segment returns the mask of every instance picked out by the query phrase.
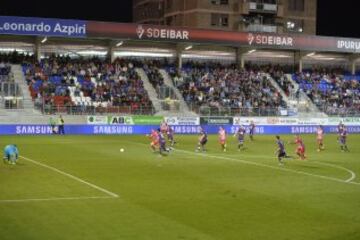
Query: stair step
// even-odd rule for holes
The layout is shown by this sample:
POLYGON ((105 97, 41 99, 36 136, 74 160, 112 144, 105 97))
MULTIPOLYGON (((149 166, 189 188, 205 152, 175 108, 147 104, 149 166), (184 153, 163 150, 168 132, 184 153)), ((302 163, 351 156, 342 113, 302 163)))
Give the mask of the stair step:
POLYGON ((23 99, 22 105, 23 109, 20 110, 22 114, 27 113, 25 114, 30 113, 34 115, 35 116, 41 116, 41 112, 34 111, 34 103, 30 94, 30 92, 23 73, 21 65, 17 65, 13 64, 15 65, 11 65, 11 72, 13 73, 15 84, 16 82, 21 90, 21 91, 23 99))
POLYGON ((182 95, 179 90, 176 86, 174 86, 173 82, 169 74, 163 69, 158 70, 164 79, 164 82, 165 84, 173 89, 176 96, 179 99, 180 103, 180 111, 182 115, 188 115, 188 116, 192 115, 196 115, 196 113, 191 111, 190 110, 182 95))
MULTIPOLYGON (((318 109, 318 108, 304 92, 301 92, 300 95, 300 101, 301 101, 306 103, 304 104, 308 106, 307 109, 310 109, 310 115, 311 114, 315 116, 316 115, 321 115, 325 117, 327 117, 327 115, 323 112, 318 109)), ((294 85, 296 90, 300 88, 297 82, 294 81, 291 74, 286 74, 287 79, 294 85)), ((305 112, 299 112, 299 114, 309 114, 309 113, 305 112)), ((300 110, 303 110, 301 107, 300 110)))
POLYGON ((162 111, 161 110, 161 104, 158 98, 157 99, 157 94, 155 90, 151 84, 144 70, 140 68, 136 68, 135 70, 140 77, 143 82, 145 90, 146 90, 149 96, 149 97, 153 104, 156 112, 162 111))

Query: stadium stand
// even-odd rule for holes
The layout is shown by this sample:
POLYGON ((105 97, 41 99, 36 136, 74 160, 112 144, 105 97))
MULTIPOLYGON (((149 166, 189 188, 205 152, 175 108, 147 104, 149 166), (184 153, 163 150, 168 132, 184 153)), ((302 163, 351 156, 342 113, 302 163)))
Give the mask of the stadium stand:
POLYGON ((275 81, 288 97, 293 94, 295 93, 295 87, 291 82, 286 76, 285 73, 286 73, 284 67, 278 65, 274 66, 270 65, 260 67, 262 68, 264 72, 268 72, 275 81))
POLYGON ((143 63, 139 62, 138 64, 143 68, 148 77, 150 82, 155 89, 158 87, 160 87, 164 84, 164 80, 159 71, 159 68, 161 68, 161 64, 160 61, 156 61, 154 60, 152 61, 144 61, 143 63))
POLYGON ((0 104, 3 106, 7 109, 17 108, 18 107, 18 103, 16 93, 16 87, 14 83, 14 78, 11 72, 11 66, 7 60, 7 59, 0 56, 0 104))
MULTIPOLYGON (((106 60, 95 58, 88 58, 52 57, 43 59, 40 63, 36 63, 33 57, 16 53, 0 54, 0 82, 8 81, 11 72, 9 63, 21 63, 27 84, 36 107, 46 113, 65 112, 76 114, 105 113, 154 114, 152 103, 135 68, 138 67, 143 69, 156 92, 163 106, 169 98, 169 86, 165 84, 163 76, 160 72, 163 68, 171 78, 174 87, 178 88, 190 110, 198 114, 207 115, 224 115, 267 116, 278 115, 279 109, 286 109, 287 105, 280 93, 267 78, 267 74, 271 76, 288 97, 297 94, 296 89, 292 81, 288 79, 285 74, 290 68, 271 64, 260 66, 253 64, 247 64, 244 69, 239 69, 234 65, 224 65, 214 62, 186 62, 180 70, 168 62, 159 60, 117 59, 111 64, 106 60)), ((352 116, 357 115, 360 109, 360 75, 348 75, 341 69, 314 69, 292 74, 292 79, 320 110, 329 115, 345 115, 352 116)), ((174 93, 172 99, 177 101, 174 93)))
POLYGON ((9 64, 5 63, 0 61, 0 83, 2 82, 9 81, 9 76, 11 68, 9 64))
POLYGON ((71 110, 76 113, 111 112, 117 112, 137 114, 140 110, 142 113, 151 113, 151 103, 146 92, 143 87, 143 83, 135 71, 133 63, 123 60, 117 60, 111 64, 97 58, 87 59, 75 59, 56 57, 45 59, 40 64, 23 64, 23 70, 32 96, 37 106, 43 105, 46 113, 53 110, 55 106, 58 110, 67 111, 71 110))
POLYGON ((204 115, 209 111, 213 114, 221 114, 228 113, 231 115, 237 114, 246 115, 258 115, 262 116, 277 115, 279 108, 286 108, 286 104, 279 93, 271 84, 268 80, 263 70, 255 70, 250 68, 238 70, 234 65, 224 66, 217 64, 186 64, 182 70, 182 83, 177 76, 176 84, 182 93, 185 100, 193 110, 204 115))
POLYGON ((300 87, 318 107, 328 115, 343 115, 352 116, 357 115, 360 109, 360 91, 359 78, 356 76, 351 76, 347 75, 340 69, 324 69, 318 70, 314 69, 300 73, 293 74, 293 79, 298 83, 300 87))
POLYGON ((14 51, 12 52, 6 52, 0 53, 0 63, 7 64, 7 65, 12 64, 17 64, 30 63, 34 63, 35 61, 35 59, 33 55, 24 54, 14 51))

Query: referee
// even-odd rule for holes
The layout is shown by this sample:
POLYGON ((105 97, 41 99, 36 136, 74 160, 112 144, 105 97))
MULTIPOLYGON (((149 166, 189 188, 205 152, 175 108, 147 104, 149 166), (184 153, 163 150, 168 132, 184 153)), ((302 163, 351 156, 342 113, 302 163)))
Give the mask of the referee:
POLYGON ((51 116, 49 119, 49 125, 51 126, 52 134, 56 134, 57 133, 56 120, 54 120, 51 116))
POLYGON ((63 135, 65 134, 64 127, 64 123, 65 123, 63 118, 61 114, 59 117, 58 128, 58 134, 63 134, 63 135))

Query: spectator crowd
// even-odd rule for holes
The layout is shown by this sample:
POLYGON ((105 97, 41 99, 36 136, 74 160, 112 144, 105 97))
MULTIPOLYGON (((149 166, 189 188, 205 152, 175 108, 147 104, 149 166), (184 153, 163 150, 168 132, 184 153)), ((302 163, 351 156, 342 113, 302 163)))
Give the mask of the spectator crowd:
POLYGON ((237 69, 234 65, 224 66, 217 64, 212 65, 207 65, 192 67, 188 67, 184 69, 183 79, 183 83, 178 86, 185 100, 192 108, 209 108, 220 112, 224 109, 240 110, 243 113, 250 113, 255 110, 258 114, 263 115, 273 114, 286 105, 278 91, 273 87, 264 71, 257 69, 255 70, 250 68, 244 69, 237 69))
POLYGON ((319 108, 322 111, 329 115, 357 115, 360 111, 360 85, 358 80, 353 77, 347 77, 346 79, 344 72, 338 69, 333 70, 325 69, 314 69, 299 73, 293 74, 293 78, 300 86, 300 87, 319 108))
MULTIPOLYGON (((241 114, 248 115, 255 111, 260 115, 275 115, 279 110, 287 107, 280 93, 270 82, 269 76, 271 76, 288 97, 294 93, 295 85, 287 78, 285 73, 289 68, 271 65, 258 66, 253 64, 246 65, 245 69, 240 69, 233 65, 224 65, 212 62, 184 62, 182 69, 178 69, 168 62, 160 60, 142 60, 116 59, 113 63, 97 58, 76 58, 53 56, 37 62, 33 56, 13 52, 6 54, 0 53, 0 82, 8 80, 11 69, 10 64, 22 64, 25 77, 32 97, 36 105, 49 112, 56 107, 75 109, 75 112, 116 111, 120 108, 129 110, 129 113, 152 113, 153 106, 141 79, 135 70, 135 67, 143 68, 152 86, 157 90, 158 98, 162 97, 161 92, 170 92, 159 70, 163 69, 167 70, 173 81, 174 85, 180 92, 186 102, 192 110, 202 114, 204 110, 220 114, 230 109, 230 114, 241 114), (160 91, 163 87, 166 91, 160 91)), ((330 115, 354 115, 360 113, 360 90, 359 77, 345 76, 343 69, 334 69, 316 68, 302 72, 291 74, 293 79, 319 109, 330 115)))
POLYGON ((133 64, 129 61, 119 59, 111 64, 105 61, 96 58, 90 59, 71 59, 67 57, 55 57, 53 58, 45 59, 39 63, 33 64, 24 64, 23 69, 32 96, 36 103, 46 106, 47 109, 51 109, 55 106, 76 107, 78 111, 93 111, 94 109, 98 111, 103 111, 111 109, 118 110, 117 106, 125 109, 130 109, 132 114, 140 110, 151 109, 152 105, 150 100, 143 86, 143 82, 136 72, 133 64))

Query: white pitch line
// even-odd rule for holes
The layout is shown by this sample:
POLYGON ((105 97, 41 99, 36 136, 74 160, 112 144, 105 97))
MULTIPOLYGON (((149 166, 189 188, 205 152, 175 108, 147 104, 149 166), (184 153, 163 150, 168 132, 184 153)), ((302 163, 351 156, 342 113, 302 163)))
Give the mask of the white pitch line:
MULTIPOLYGON (((349 182, 353 181, 356 177, 356 174, 351 170, 342 166, 341 166, 334 164, 327 163, 316 161, 311 161, 311 163, 318 164, 318 165, 322 165, 330 167, 335 168, 346 171, 347 172, 351 175, 350 178, 349 178, 343 181, 349 182)), ((248 158, 258 158, 269 159, 273 159, 268 156, 264 155, 254 155, 250 156, 245 156, 248 158)))
POLYGON ((350 172, 351 177, 349 179, 343 180, 346 182, 350 182, 356 178, 356 174, 351 170, 344 167, 332 164, 320 162, 313 162, 313 163, 321 165, 328 166, 335 168, 341 169, 347 171, 349 174, 350 172))
POLYGON ((98 186, 94 184, 88 182, 75 176, 68 173, 62 171, 56 168, 39 162, 29 158, 23 156, 19 156, 22 158, 32 163, 43 167, 54 171, 58 173, 68 177, 79 182, 89 186, 102 192, 113 197, 117 198, 120 197, 116 194, 98 186))
MULTIPOLYGON (((356 176, 354 172, 346 168, 339 166, 330 164, 326 164, 322 163, 324 165, 335 167, 339 169, 343 169, 351 174, 350 178, 345 180, 337 178, 325 176, 317 174, 313 174, 302 171, 295 170, 282 167, 278 167, 260 163, 252 162, 240 159, 236 159, 227 157, 212 155, 200 153, 196 153, 189 151, 179 149, 175 149, 173 150, 183 152, 185 153, 194 155, 199 156, 216 158, 220 159, 233 161, 240 162, 244 164, 255 165, 253 166, 258 166, 275 169, 283 171, 291 172, 299 174, 306 175, 319 178, 330 180, 338 182, 351 184, 360 185, 360 183, 358 182, 352 182, 352 181, 356 176)), ((142 143, 127 141, 128 142, 133 144, 142 145, 147 145, 143 143, 142 143)))
POLYGON ((178 149, 174 150, 194 155, 199 155, 205 157, 209 157, 238 162, 245 164, 257 166, 285 171, 315 177, 325 179, 342 183, 360 185, 360 183, 354 182, 349 181, 349 179, 345 180, 337 178, 326 176, 315 174, 305 172, 286 168, 282 167, 278 167, 259 163, 247 161, 246 160, 238 159, 227 157, 213 155, 197 153, 192 153, 194 152, 178 149))
POLYGON ((16 199, 4 200, 0 200, 0 203, 8 203, 25 202, 30 202, 47 201, 54 201, 71 200, 78 200, 95 199, 106 199, 115 198, 111 196, 102 196, 95 197, 95 196, 93 197, 68 197, 50 198, 42 198, 24 199, 16 199))

